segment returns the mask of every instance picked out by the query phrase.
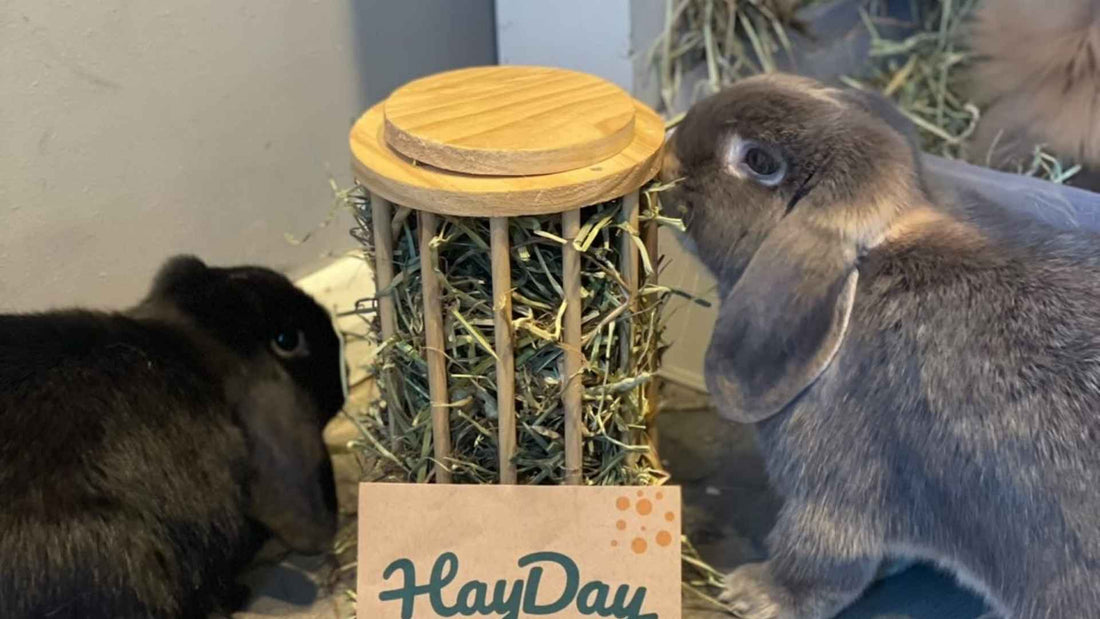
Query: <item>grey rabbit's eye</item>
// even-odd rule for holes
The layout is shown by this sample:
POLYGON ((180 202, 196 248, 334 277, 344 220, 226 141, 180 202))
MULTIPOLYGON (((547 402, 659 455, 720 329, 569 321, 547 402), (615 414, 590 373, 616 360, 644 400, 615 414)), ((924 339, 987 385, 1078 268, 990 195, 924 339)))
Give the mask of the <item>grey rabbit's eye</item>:
POLYGON ((309 351, 306 339, 304 333, 300 330, 282 330, 271 339, 271 346, 275 354, 283 358, 293 358, 302 357, 308 355, 309 351))
POLYGON ((768 153, 762 149, 757 147, 750 147, 745 156, 745 162, 754 173, 763 176, 767 176, 773 174, 778 170, 780 166, 778 161, 768 153))
POLYGON ((748 143, 743 146, 742 162, 748 173, 758 182, 769 187, 777 185, 783 180, 786 170, 786 164, 780 157, 759 145, 748 143))

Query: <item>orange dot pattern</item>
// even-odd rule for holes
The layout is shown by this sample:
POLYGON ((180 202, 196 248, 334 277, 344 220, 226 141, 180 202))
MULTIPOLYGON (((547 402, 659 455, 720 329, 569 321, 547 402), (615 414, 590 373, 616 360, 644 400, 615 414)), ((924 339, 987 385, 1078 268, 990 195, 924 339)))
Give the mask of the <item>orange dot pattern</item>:
MULTIPOLYGON (((653 496, 653 501, 645 497, 645 492, 640 489, 637 493, 638 500, 632 501, 630 497, 624 495, 617 498, 614 506, 621 512, 633 511, 642 517, 647 517, 654 513, 654 500, 658 502, 664 500, 664 492, 656 492, 653 496)), ((639 525, 640 535, 633 537, 629 544, 630 551, 639 555, 644 554, 652 547, 647 538, 651 537, 647 532, 647 526, 639 525)), ((656 547, 664 548, 672 545, 674 540, 673 533, 665 529, 659 528, 651 538, 656 547)), ((626 531, 629 523, 624 519, 616 519, 615 526, 618 531, 626 531)), ((665 522, 672 523, 676 518, 674 511, 664 511, 663 518, 665 522)), ((611 546, 616 549, 620 544, 618 540, 611 540, 611 546)))

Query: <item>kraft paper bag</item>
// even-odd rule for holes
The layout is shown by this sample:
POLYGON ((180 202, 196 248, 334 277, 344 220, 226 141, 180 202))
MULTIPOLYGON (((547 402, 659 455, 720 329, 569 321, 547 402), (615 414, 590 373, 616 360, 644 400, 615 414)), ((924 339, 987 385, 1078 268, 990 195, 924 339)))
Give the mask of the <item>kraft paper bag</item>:
POLYGON ((361 619, 425 619, 438 617, 551 618, 614 617, 621 619, 678 619, 681 614, 681 497, 679 487, 614 487, 395 484, 361 484, 359 496, 358 615, 361 619))

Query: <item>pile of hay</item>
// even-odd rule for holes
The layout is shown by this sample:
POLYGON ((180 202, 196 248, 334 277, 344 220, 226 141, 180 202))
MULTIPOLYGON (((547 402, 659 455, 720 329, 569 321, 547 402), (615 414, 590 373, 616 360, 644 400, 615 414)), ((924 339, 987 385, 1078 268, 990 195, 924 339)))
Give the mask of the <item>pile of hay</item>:
MULTIPOLYGON (((982 108, 966 96, 973 56, 966 44, 968 22, 980 0, 928 0, 913 5, 917 20, 915 32, 905 39, 895 40, 881 37, 870 13, 864 12, 864 22, 871 36, 871 49, 862 79, 847 77, 843 78, 851 87, 872 88, 890 97, 918 128, 924 151, 951 159, 960 159, 991 167, 987 153, 972 152, 968 140, 981 117, 982 108)), ((1036 146, 1029 163, 1003 171, 1042 178, 1055 183, 1064 183, 1081 168, 1036 146)))
MULTIPOLYGON (((636 305, 632 311, 626 285, 619 268, 623 236, 629 234, 632 247, 643 248, 643 240, 620 220, 621 199, 583 208, 581 233, 575 244, 582 258, 584 427, 583 476, 587 483, 598 485, 654 485, 666 481, 650 440, 647 417, 655 408, 647 388, 664 349, 662 315, 669 289, 643 283, 656 267, 641 250, 643 276, 636 305)), ((448 462, 456 483, 495 483, 499 480, 492 286, 488 219, 444 217, 430 250, 436 253, 441 282, 451 419, 452 454, 448 462)), ((564 307, 561 277, 563 240, 559 216, 510 218, 516 386, 517 444, 516 465, 520 484, 562 484, 564 475, 563 356, 561 342, 564 307)), ((376 292, 394 298, 398 335, 379 344, 374 370, 384 399, 354 418, 363 436, 361 447, 384 462, 388 480, 430 482, 434 469, 427 367, 424 354, 423 311, 416 215, 401 207, 394 217, 394 280, 389 289, 376 292)), ((361 242, 369 262, 374 262, 374 250, 369 193, 358 187, 346 196, 359 224, 352 234, 361 242)), ((642 199, 641 219, 676 223, 660 215, 658 202, 647 192, 642 199)), ((361 311, 379 332, 373 299, 361 301, 361 311)))
MULTIPOLYGON (((883 0, 861 0, 859 11, 872 43, 866 64, 840 79, 853 87, 878 91, 891 98, 918 128, 924 151, 951 159, 960 159, 989 166, 982 153, 969 153, 968 143, 983 109, 964 94, 973 57, 966 44, 968 21, 979 0, 910 0, 910 10, 914 18, 904 38, 890 38, 880 33, 882 23, 897 25, 897 20, 887 15, 883 0)), ((683 86, 684 76, 696 74, 705 67, 705 77, 689 85, 693 100, 698 94, 708 94, 745 76, 778 69, 778 61, 791 52, 790 30, 807 31, 810 36, 803 44, 813 45, 813 26, 798 22, 794 9, 822 3, 826 0, 747 0, 732 3, 719 0, 668 0, 666 31, 652 49, 667 113, 682 112, 672 105, 683 86)), ((1038 147, 1027 165, 1003 170, 1063 184, 1081 168, 1038 147)))
POLYGON ((662 98, 666 112, 675 112, 675 100, 682 89, 684 79, 695 74, 695 68, 706 65, 706 78, 690 86, 692 100, 701 94, 711 94, 741 78, 763 72, 771 72, 777 69, 777 55, 791 53, 791 40, 788 29, 802 29, 795 19, 794 9, 817 0, 746 0, 739 2, 720 0, 666 0, 665 30, 650 49, 650 58, 658 67, 662 98))

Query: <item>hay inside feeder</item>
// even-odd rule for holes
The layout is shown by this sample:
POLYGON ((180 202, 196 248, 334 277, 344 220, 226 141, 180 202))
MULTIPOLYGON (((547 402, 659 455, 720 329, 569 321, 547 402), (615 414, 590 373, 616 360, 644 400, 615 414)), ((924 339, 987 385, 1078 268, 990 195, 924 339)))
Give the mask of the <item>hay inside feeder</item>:
MULTIPOLYGON (((646 417, 655 409, 647 388, 662 352, 662 310, 670 290, 646 283, 659 265, 651 264, 638 231, 629 231, 621 215, 622 198, 582 209, 581 232, 575 244, 581 255, 584 434, 583 476, 587 483, 604 485, 661 484, 668 478, 656 460, 646 417), (643 276, 635 304, 631 305, 626 281, 619 268, 624 247, 641 249, 643 276)), ((443 217, 430 249, 441 278, 452 444, 448 462, 457 483, 495 483, 499 480, 492 280, 489 220, 481 218, 443 217)), ((562 318, 564 313, 561 217, 509 217, 507 226, 511 244, 512 305, 515 330, 516 465, 519 484, 564 483, 562 318)), ((417 220, 402 208, 394 218, 394 279, 389 289, 376 292, 393 298, 397 316, 396 335, 380 344, 373 369, 385 399, 357 420, 368 445, 387 465, 387 479, 425 483, 434 477, 427 364, 425 360, 423 310, 417 220)), ((359 225, 353 232, 372 263, 375 251, 369 193, 359 187, 347 195, 359 225)), ((640 218, 642 222, 674 222, 661 216, 656 200, 644 192, 640 218)), ((362 311, 374 321, 374 300, 363 300, 362 311)))

